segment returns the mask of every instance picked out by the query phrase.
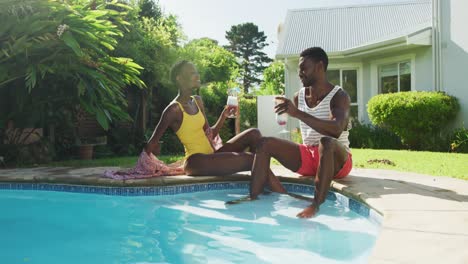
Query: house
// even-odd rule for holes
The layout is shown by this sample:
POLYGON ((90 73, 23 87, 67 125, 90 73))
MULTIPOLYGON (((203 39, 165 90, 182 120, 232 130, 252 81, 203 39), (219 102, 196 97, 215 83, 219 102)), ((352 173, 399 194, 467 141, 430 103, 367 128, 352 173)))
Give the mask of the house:
MULTIPOLYGON (((377 94, 404 91, 444 91, 458 98, 462 109, 453 126, 468 126, 468 84, 464 79, 468 73, 468 32, 466 28, 468 24, 468 0, 434 0, 337 7, 329 8, 289 10, 285 20, 278 32, 279 42, 276 58, 285 61, 285 77, 286 95, 290 98, 302 87, 297 73, 299 56, 301 51, 309 47, 321 46, 329 55, 328 77, 331 82, 342 86, 351 96, 351 115, 363 122, 369 122, 366 106, 369 99, 377 94)), ((298 126, 296 121, 289 123, 290 129, 298 126)))

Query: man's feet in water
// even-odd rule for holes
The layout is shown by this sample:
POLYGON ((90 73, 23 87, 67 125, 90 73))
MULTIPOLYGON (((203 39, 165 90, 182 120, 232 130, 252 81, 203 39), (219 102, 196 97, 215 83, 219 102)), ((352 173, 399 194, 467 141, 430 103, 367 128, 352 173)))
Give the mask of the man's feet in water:
POLYGON ((288 193, 286 194, 294 198, 307 201, 313 201, 313 198, 297 194, 293 193, 288 193))
MULTIPOLYGON (((225 202, 226 205, 238 204, 243 202, 247 202, 257 200, 258 198, 253 199, 249 196, 247 196, 234 200, 225 202)), ((264 190, 262 194, 265 195, 269 195, 273 192, 269 190, 264 190)))
POLYGON ((245 196, 247 197, 243 197, 235 200, 225 202, 226 205, 230 205, 237 204, 244 202, 247 202, 256 200, 257 199, 253 199, 249 196, 245 196))

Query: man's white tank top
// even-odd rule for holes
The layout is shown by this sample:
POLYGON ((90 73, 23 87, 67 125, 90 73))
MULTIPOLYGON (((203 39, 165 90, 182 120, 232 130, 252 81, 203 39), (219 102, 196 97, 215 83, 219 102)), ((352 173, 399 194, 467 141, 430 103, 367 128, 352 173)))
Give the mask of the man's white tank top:
MULTIPOLYGON (((335 86, 333 90, 329 92, 329 93, 318 105, 313 108, 308 107, 305 100, 305 88, 303 88, 299 91, 298 98, 298 109, 308 114, 320 119, 327 120, 331 120, 332 116, 330 108, 330 104, 331 100, 338 91, 343 88, 339 86, 335 86)), ((303 122, 299 120, 303 144, 308 145, 319 145, 320 138, 324 136, 313 129, 303 122)), ((349 131, 345 129, 337 140, 343 144, 348 152, 350 152, 349 145, 349 131)), ((348 128, 350 127, 348 124, 348 128)))

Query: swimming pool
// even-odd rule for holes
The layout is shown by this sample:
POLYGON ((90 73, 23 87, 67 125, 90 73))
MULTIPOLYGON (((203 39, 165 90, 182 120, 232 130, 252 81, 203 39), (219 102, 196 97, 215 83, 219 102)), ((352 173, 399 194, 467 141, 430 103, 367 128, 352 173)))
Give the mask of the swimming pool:
MULTIPOLYGON (((38 184, 0 184, 0 220, 0 263, 7 263, 286 263, 366 263, 379 231, 379 216, 372 210, 352 199, 330 192, 318 216, 311 219, 299 219, 294 216, 308 203, 280 194, 262 195, 258 201, 226 206, 223 202, 244 196, 247 192, 248 183, 213 183, 179 186, 124 188, 38 184)), ((291 191, 310 194, 312 189, 309 185, 285 184, 286 188, 291 191)))

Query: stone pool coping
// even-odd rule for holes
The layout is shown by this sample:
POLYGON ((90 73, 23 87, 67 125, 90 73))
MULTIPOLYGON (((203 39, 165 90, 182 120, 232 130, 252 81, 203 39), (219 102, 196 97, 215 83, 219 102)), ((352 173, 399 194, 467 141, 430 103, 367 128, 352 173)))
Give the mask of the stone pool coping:
MULTIPOLYGON (((355 168, 347 178, 332 183, 332 188, 336 191, 366 204, 383 215, 382 228, 369 262, 370 263, 468 263, 468 251, 466 247, 468 243, 468 181, 450 178, 383 170, 355 168)), ((128 186, 159 186, 208 182, 245 181, 249 179, 249 173, 244 173, 222 177, 216 176, 191 177, 187 176, 171 176, 139 180, 114 180, 101 177, 104 170, 113 168, 107 167, 79 168, 59 167, 55 168, 40 167, 28 169, 22 169, 0 170, 0 182, 35 183, 54 183, 121 187, 128 186)), ((272 170, 285 182, 298 183, 312 185, 313 181, 309 178, 304 179, 280 166, 273 166, 272 170)))

